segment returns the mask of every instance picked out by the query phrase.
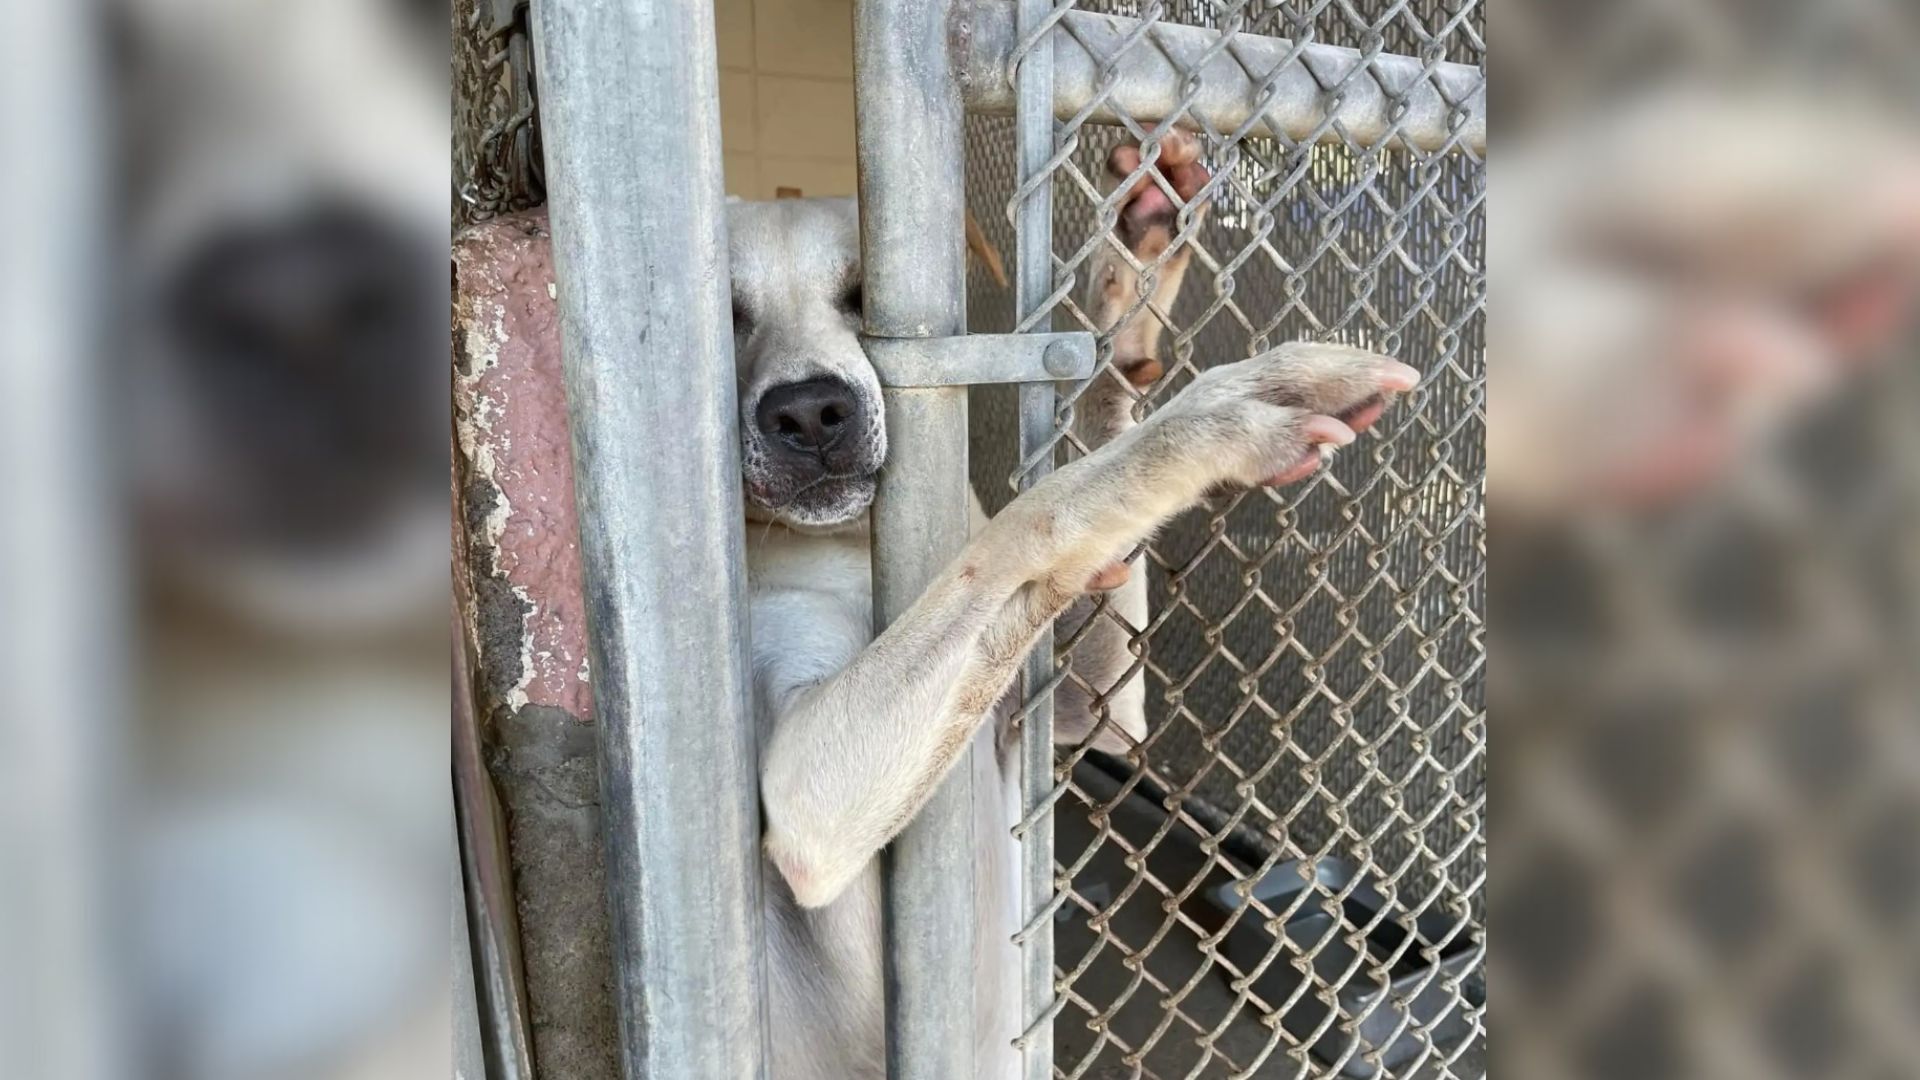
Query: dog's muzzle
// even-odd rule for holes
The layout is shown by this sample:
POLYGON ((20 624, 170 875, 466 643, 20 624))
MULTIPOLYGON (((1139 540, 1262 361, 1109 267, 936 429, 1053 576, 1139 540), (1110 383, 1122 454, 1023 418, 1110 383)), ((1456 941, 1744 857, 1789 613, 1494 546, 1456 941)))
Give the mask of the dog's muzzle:
POLYGON ((843 523, 864 512, 872 497, 875 478, 885 451, 875 415, 878 406, 864 401, 854 386, 836 377, 821 377, 767 388, 753 407, 753 430, 747 440, 744 466, 748 494, 758 506, 798 524, 828 526, 843 523))

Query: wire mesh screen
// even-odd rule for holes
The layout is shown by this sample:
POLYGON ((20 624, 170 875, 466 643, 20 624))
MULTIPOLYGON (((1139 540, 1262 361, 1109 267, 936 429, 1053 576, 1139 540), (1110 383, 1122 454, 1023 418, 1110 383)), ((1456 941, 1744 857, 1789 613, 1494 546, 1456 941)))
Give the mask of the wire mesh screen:
MULTIPOLYGON (((1221 130, 1191 109, 1176 122, 1201 134, 1212 184, 1205 224, 1185 238, 1194 259, 1160 345, 1165 374, 1143 393, 1135 414, 1147 415, 1204 369, 1299 339, 1342 341, 1398 356, 1424 372, 1423 385, 1320 475, 1295 487, 1212 501, 1166 530, 1144 554, 1151 598, 1146 626, 1125 626, 1147 685, 1148 738, 1123 760, 1064 746, 1058 752, 1055 1070, 1059 1076, 1483 1076, 1484 674, 1484 163, 1466 147, 1360 146, 1335 125, 1298 141, 1221 130)), ((1143 20, 1122 48, 1155 49, 1154 28, 1174 22, 1484 67, 1484 17, 1476 2, 1214 3, 1079 5, 1143 20)), ((1068 152, 1052 175, 1054 272, 1066 298, 1028 327, 1103 331, 1079 304, 1090 256, 1114 221, 1097 182, 1115 143, 1150 136, 1153 124, 1108 127, 1065 121, 1057 136, 1068 152)), ((1012 121, 968 118, 968 207, 995 248, 1012 251, 1017 188, 1012 121)), ((1020 481, 1013 391, 974 390, 973 481, 991 511, 1010 500, 1020 481)), ((1012 296, 979 266, 968 284, 973 331, 1015 330, 1012 296)), ((1062 393, 1056 461, 1083 452, 1066 433, 1074 390, 1062 393)), ((1100 702, 1117 687, 1088 686, 1100 702)))
POLYGON ((455 0, 452 9, 453 186, 452 219, 456 227, 536 205, 544 200, 543 163, 538 137, 537 107, 527 0, 455 0))

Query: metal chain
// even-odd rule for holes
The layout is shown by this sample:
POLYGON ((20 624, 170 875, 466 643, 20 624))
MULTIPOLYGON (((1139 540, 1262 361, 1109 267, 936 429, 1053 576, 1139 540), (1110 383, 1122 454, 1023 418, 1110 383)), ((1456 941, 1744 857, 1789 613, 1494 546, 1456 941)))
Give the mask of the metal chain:
POLYGON ((452 25, 453 122, 453 224, 458 227, 544 202, 537 104, 527 0, 455 0, 452 25))

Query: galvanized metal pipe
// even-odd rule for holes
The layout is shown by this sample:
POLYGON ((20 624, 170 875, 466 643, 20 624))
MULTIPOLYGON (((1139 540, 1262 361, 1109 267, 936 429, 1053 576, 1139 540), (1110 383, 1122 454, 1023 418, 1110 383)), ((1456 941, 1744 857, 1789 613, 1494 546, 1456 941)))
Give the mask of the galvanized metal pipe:
MULTIPOLYGON (((1295 45, 1286 39, 1238 33, 1227 50, 1203 64, 1200 59, 1220 40, 1220 30, 1161 22, 1150 30, 1150 40, 1123 52, 1120 44, 1139 27, 1137 19, 1073 10, 1049 36, 1054 44, 1052 114, 1061 120, 1075 116, 1099 95, 1102 66, 1117 56, 1116 85, 1089 117, 1092 122, 1117 125, 1125 117, 1149 127, 1175 112, 1196 73, 1199 89, 1178 126, 1194 128, 1201 117, 1217 131, 1232 132, 1253 119, 1252 133, 1306 139, 1322 126, 1330 103, 1345 138, 1362 147, 1393 137, 1427 151, 1443 147, 1454 133, 1457 111, 1466 110, 1458 131, 1460 145, 1479 153, 1486 149, 1486 95, 1483 71, 1469 64, 1441 63, 1429 79, 1421 58, 1388 54, 1365 63, 1357 50, 1313 43, 1280 70, 1295 45), (1278 69, 1270 101, 1260 101, 1261 90, 1278 69), (1325 88, 1340 86, 1336 101, 1325 88)), ((1016 13, 1016 0, 969 0, 959 26, 967 110, 992 115, 1014 115, 1018 101, 1003 72, 1026 28, 1016 13)), ((1342 142, 1342 133, 1329 128, 1322 139, 1342 142)))
MULTIPOLYGON (((1054 637, 1050 627, 1039 636, 1022 669, 1027 712, 1021 731, 1021 810, 1026 826, 1020 840, 1021 1024, 1024 1030, 1044 1016, 1053 1005, 1054 942, 1052 920, 1041 916, 1051 901, 1054 889, 1054 825, 1051 813, 1036 813, 1046 802, 1054 783, 1052 676, 1054 672, 1054 637)), ((1036 39, 1017 69, 1016 177, 1019 185, 1044 175, 1055 148, 1055 120, 1052 107, 1055 78, 1055 33, 1036 39)), ((1016 259, 1014 300, 1017 326, 1030 331, 1049 331, 1052 321, 1035 319, 1052 289, 1052 184, 1046 181, 1029 193, 1015 210, 1016 259)), ((1025 383, 1019 389, 1018 426, 1021 461, 1034 456, 1054 434, 1057 391, 1053 382, 1025 383)), ((1028 1080, 1052 1080, 1053 1045, 1050 1023, 1031 1032, 1022 1045, 1022 1075, 1028 1080)), ((1019 0, 1017 28, 1023 41, 1051 15, 1051 0, 1019 0)), ((1051 462, 1041 462, 1021 482, 1025 490, 1051 470, 1051 462)))
POLYGON ((591 642, 591 670, 600 730, 602 800, 623 1071, 630 1080, 762 1076, 765 1070, 757 760, 750 713, 738 419, 730 321, 715 46, 711 7, 677 0, 535 0, 533 9, 551 221, 591 642))
MULTIPOLYGON (((855 11, 856 97, 866 333, 877 337, 941 337, 964 333, 964 196, 962 105, 949 49, 948 3, 942 0, 861 0, 855 11)), ((953 1080, 974 1075, 974 904, 973 765, 963 760, 889 849, 886 860, 886 1002, 888 1071, 893 1080, 953 1080)), ((875 621, 877 630, 907 609, 967 537, 967 389, 953 386, 885 390, 890 451, 872 510, 875 621)))

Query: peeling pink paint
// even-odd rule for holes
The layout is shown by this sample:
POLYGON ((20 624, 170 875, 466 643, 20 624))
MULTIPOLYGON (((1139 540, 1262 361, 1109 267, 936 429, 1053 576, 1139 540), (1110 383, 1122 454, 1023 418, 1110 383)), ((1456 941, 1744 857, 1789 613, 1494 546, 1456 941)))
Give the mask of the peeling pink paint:
POLYGON ((499 576, 531 609, 522 620, 519 676, 504 706, 549 705, 586 720, 593 716, 587 673, 586 619, 556 303, 545 212, 535 211, 495 219, 462 232, 453 243, 456 355, 466 369, 454 371, 454 420, 467 479, 483 482, 497 494, 497 505, 470 540, 477 573, 499 576))

